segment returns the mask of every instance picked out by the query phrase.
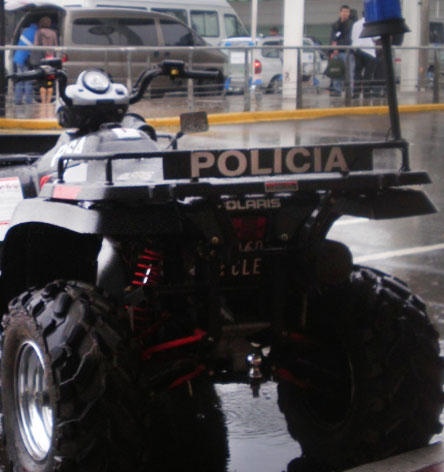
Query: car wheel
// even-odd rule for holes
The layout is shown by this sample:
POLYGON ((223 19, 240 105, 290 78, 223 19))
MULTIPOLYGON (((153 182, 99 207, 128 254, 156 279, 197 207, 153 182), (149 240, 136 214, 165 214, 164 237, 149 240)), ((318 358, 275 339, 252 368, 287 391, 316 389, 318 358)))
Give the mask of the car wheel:
POLYGON ((272 78, 269 84, 268 89, 269 93, 276 94, 282 93, 282 78, 280 77, 276 76, 272 78))

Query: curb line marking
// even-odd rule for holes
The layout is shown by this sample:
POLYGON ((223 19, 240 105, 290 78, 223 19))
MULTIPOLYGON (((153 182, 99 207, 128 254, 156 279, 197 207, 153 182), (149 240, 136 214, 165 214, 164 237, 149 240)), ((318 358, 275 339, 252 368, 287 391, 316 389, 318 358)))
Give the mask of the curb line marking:
POLYGON ((354 263, 359 263, 383 259, 387 259, 395 257, 399 257, 409 255, 414 255, 444 249, 444 243, 425 246, 420 246, 378 253, 367 255, 362 256, 354 258, 354 263))

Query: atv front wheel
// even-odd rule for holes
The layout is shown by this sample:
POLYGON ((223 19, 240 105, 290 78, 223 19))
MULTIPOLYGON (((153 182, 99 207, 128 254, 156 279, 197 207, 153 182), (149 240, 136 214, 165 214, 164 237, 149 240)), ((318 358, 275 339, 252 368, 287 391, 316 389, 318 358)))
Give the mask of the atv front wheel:
POLYGON ((333 468, 341 470, 427 445, 433 435, 442 430, 439 419, 443 404, 442 388, 443 368, 439 353, 438 334, 426 316, 424 303, 413 295, 403 283, 382 273, 359 267, 352 273, 350 281, 345 287, 332 289, 308 301, 308 333, 313 340, 302 345, 289 347, 280 357, 279 405, 286 418, 290 434, 300 443, 304 454, 333 468))
POLYGON ((15 472, 51 472, 55 470, 120 472, 124 470, 135 470, 141 461, 143 433, 138 423, 140 404, 133 381, 135 365, 132 361, 129 347, 129 331, 123 318, 110 300, 88 285, 70 282, 55 282, 42 290, 28 291, 12 301, 3 323, 1 370, 1 396, 3 411, 3 428, 11 469, 15 472))

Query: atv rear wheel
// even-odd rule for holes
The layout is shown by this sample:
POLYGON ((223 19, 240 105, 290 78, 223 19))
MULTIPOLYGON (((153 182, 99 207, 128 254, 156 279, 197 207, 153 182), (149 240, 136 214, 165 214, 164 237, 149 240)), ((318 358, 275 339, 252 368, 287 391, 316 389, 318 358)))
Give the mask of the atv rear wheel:
POLYGON ((11 469, 15 472, 51 472, 55 470, 119 472, 123 470, 135 470, 141 463, 143 431, 138 424, 140 402, 133 381, 136 363, 132 361, 129 347, 129 332, 126 322, 110 300, 89 285, 73 282, 55 282, 40 290, 28 291, 12 301, 3 323, 1 367, 1 395, 3 410, 3 428, 11 469))
POLYGON ((290 434, 300 443, 304 454, 336 469, 347 468, 427 445, 433 435, 442 430, 439 419, 443 404, 442 388, 443 368, 439 353, 438 334, 426 316, 424 303, 413 295, 403 283, 384 274, 365 268, 356 268, 345 287, 326 292, 308 301, 309 332, 314 340, 311 345, 292 347, 281 355, 281 372, 286 373, 278 384, 279 405, 286 418, 290 434))

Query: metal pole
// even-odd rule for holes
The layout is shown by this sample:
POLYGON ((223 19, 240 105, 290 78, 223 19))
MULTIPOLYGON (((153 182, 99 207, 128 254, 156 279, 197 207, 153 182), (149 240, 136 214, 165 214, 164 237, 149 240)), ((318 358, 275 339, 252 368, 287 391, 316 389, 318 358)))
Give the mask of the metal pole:
POLYGON ((387 94, 391 125, 391 129, 394 140, 402 140, 401 131, 396 88, 396 84, 394 70, 390 35, 385 34, 381 36, 382 41, 383 55, 385 70, 387 94))
MULTIPOLYGON (((192 112, 194 109, 194 89, 193 80, 191 79, 187 79, 187 107, 189 112, 192 112)), ((193 56, 193 52, 191 49, 188 54, 188 66, 189 70, 192 70, 193 56)))
POLYGON ((2 48, 0 51, 0 116, 5 116, 6 107, 5 106, 6 90, 5 57, 5 53, 4 49, 5 43, 5 17, 4 0, 0 0, 0 45, 2 48))
POLYGON ((345 69, 345 106, 350 108, 351 104, 352 93, 351 90, 351 80, 352 64, 351 66, 352 53, 350 49, 348 49, 346 54, 345 69))
POLYGON ((251 99, 249 82, 250 78, 249 69, 250 71, 249 53, 249 49, 247 48, 245 49, 244 70, 244 111, 250 111, 251 109, 251 99))
POLYGON ((433 102, 435 103, 439 103, 440 101, 440 65, 439 54, 438 50, 434 50, 434 70, 433 91, 433 102))
POLYGON ((127 86, 128 90, 132 91, 132 79, 131 60, 131 53, 132 52, 128 51, 127 58, 127 86))
POLYGON ((297 73, 296 75, 297 79, 296 92, 296 108, 298 109, 302 109, 303 107, 303 103, 302 84, 303 80, 302 73, 302 61, 301 59, 302 51, 300 47, 298 47, 297 52, 297 73))

